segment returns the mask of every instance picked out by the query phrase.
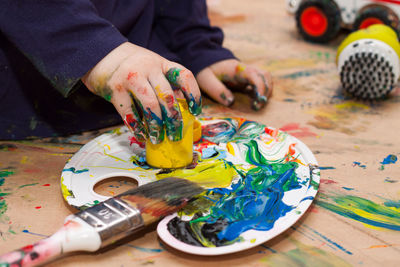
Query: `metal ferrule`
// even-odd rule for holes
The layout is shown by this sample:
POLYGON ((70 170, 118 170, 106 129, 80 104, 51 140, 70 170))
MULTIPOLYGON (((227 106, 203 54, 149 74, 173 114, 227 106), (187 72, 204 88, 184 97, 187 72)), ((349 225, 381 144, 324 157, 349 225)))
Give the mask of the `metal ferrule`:
POLYGON ((111 198, 76 214, 75 215, 82 219, 94 228, 100 236, 103 246, 107 245, 123 238, 142 228, 144 225, 143 219, 138 209, 132 207, 122 200, 118 198, 111 198))

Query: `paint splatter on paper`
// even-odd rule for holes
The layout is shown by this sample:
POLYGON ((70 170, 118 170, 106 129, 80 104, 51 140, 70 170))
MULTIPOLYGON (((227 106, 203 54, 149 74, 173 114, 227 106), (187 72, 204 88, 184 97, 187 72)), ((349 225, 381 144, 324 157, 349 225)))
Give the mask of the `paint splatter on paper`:
POLYGON ((380 170, 384 170, 385 166, 385 165, 394 164, 396 163, 398 159, 396 155, 390 154, 384 158, 382 162, 380 162, 381 164, 380 170))
POLYGON ((396 205, 389 206, 384 204, 380 204, 364 198, 350 195, 320 195, 320 198, 316 200, 316 204, 339 215, 343 216, 361 223, 368 227, 389 229, 392 230, 400 231, 400 208, 396 207, 396 205))
POLYGON ((298 267, 302 266, 313 267, 327 266, 344 267, 348 267, 353 266, 334 254, 321 249, 316 247, 306 245, 292 239, 292 241, 296 244, 297 248, 290 250, 286 252, 276 252, 262 259, 262 262, 267 264, 268 266, 273 267, 289 266, 298 267))

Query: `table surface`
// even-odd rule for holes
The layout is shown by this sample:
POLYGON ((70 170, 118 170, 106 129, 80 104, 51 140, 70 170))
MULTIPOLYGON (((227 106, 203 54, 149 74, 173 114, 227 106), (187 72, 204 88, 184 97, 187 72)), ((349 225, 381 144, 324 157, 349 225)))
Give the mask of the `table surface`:
MULTIPOLYGON (((229 255, 210 257, 195 256, 174 250, 161 242, 152 228, 131 240, 97 253, 76 253, 53 262, 47 266, 134 266, 138 265, 165 266, 228 266, 232 265, 255 266, 379 266, 399 266, 400 252, 400 163, 382 164, 383 160, 390 155, 399 156, 400 141, 399 136, 400 93, 397 89, 389 99, 376 103, 363 103, 346 98, 341 94, 338 74, 335 63, 336 49, 347 33, 343 32, 329 44, 321 45, 311 44, 302 40, 296 30, 294 17, 287 13, 284 0, 253 0, 248 3, 237 0, 208 0, 211 22, 223 28, 226 36, 225 46, 233 50, 241 60, 271 72, 274 78, 275 89, 267 107, 259 112, 251 111, 247 97, 238 97, 233 107, 227 108, 206 99, 204 105, 204 116, 238 116, 257 121, 287 132, 303 141, 314 153, 321 167, 321 182, 318 195, 306 214, 292 227, 279 236, 261 245, 245 251, 229 255)), ((63 223, 65 217, 75 211, 66 204, 60 192, 60 174, 67 160, 85 144, 104 131, 98 131, 67 137, 18 142, 0 141, 0 179, 4 179, 0 187, 0 252, 3 253, 37 241, 55 232, 63 223)), ((98 187, 98 192, 111 195, 116 193, 111 185, 119 181, 110 181, 98 187)))

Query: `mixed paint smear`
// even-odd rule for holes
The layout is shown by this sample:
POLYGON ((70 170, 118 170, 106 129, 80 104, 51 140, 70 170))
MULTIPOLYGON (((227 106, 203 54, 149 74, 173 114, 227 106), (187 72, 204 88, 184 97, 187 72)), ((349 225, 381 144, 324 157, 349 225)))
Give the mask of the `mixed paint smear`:
POLYGON ((332 253, 328 252, 316 247, 310 246, 303 244, 298 241, 291 239, 293 243, 296 243, 296 248, 285 252, 277 252, 275 251, 270 255, 262 259, 262 262, 266 264, 271 267, 290 266, 301 266, 314 267, 327 266, 348 267, 353 266, 339 257, 332 253))
MULTIPOLYGON (((241 234, 249 230, 267 231, 273 228, 277 220, 296 208, 296 205, 287 204, 283 199, 286 192, 302 188, 307 184, 316 191, 319 183, 301 180, 295 170, 304 165, 298 158, 294 143, 289 144, 288 134, 267 128, 255 122, 228 120, 215 123, 203 126, 203 138, 210 143, 201 151, 204 158, 209 154, 214 154, 226 141, 227 151, 223 156, 219 152, 220 158, 225 164, 236 170, 237 177, 229 187, 218 187, 209 189, 202 197, 192 202, 181 211, 180 216, 173 219, 168 223, 168 230, 176 238, 190 245, 208 247, 223 246, 243 241, 241 234), (240 163, 228 157, 233 155, 242 159, 240 163), (267 144, 272 145, 268 149, 264 146, 267 144), (190 216, 190 220, 184 219, 190 216)), ((303 200, 312 200, 314 196, 307 196, 303 200)))
POLYGON ((354 220, 360 222, 369 227, 376 227, 399 231, 400 231, 400 205, 395 202, 388 201, 383 204, 380 204, 367 199, 351 195, 329 195, 320 194, 320 198, 316 200, 316 204, 337 214, 354 220))
POLYGON ((247 230, 267 231, 273 227, 276 220, 283 216, 294 208, 294 206, 287 205, 282 200, 285 191, 300 188, 295 171, 297 167, 297 163, 293 162, 288 163, 266 164, 256 167, 248 172, 241 174, 241 178, 229 188, 218 188, 210 189, 204 197, 198 200, 193 202, 189 208, 185 208, 183 212, 192 211, 197 212, 191 221, 184 221, 177 217, 168 224, 168 229, 175 237, 186 243, 198 246, 220 246, 229 244, 240 240, 239 236, 247 230))

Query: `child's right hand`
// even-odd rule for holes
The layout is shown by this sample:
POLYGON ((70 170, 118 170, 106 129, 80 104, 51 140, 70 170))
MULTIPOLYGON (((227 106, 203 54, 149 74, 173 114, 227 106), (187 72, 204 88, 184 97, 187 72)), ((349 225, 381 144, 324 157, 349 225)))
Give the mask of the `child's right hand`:
POLYGON ((123 119, 126 125, 132 130, 139 142, 143 142, 148 137, 153 144, 160 143, 164 137, 164 124, 169 140, 177 141, 182 138, 182 118, 176 98, 185 97, 191 113, 197 116, 201 111, 201 94, 195 78, 191 72, 179 64, 170 61, 146 49, 127 42, 114 49, 81 79, 89 90, 111 102, 123 119), (140 113, 145 120, 143 124, 140 113))

